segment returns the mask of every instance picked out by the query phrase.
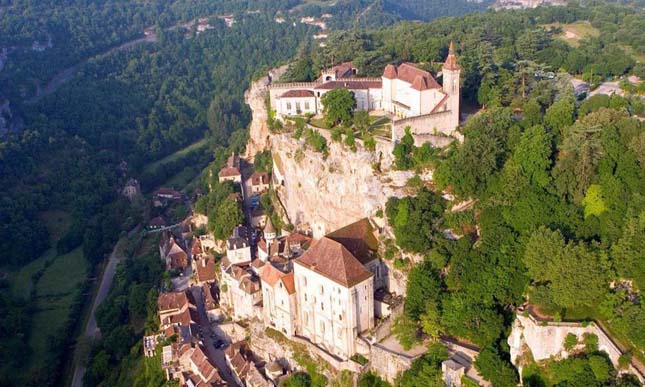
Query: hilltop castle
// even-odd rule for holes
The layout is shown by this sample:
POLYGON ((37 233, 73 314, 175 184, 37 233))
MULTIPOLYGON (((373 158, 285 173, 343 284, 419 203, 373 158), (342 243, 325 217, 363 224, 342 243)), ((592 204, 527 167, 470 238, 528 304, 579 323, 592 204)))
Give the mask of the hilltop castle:
POLYGON ((452 135, 459 124, 460 90, 459 82, 461 69, 454 53, 454 46, 451 41, 448 55, 443 65, 441 74, 443 81, 441 86, 430 73, 420 69, 413 64, 405 62, 397 66, 387 64, 381 78, 356 78, 357 72, 350 61, 322 71, 321 75, 315 82, 278 83, 270 85, 270 96, 271 106, 280 117, 309 114, 321 114, 323 110, 321 99, 326 92, 338 88, 348 89, 354 94, 357 104, 357 110, 381 111, 392 118, 392 140, 397 143, 404 134, 404 128, 409 126, 417 142, 425 142, 423 138, 437 134, 452 135))

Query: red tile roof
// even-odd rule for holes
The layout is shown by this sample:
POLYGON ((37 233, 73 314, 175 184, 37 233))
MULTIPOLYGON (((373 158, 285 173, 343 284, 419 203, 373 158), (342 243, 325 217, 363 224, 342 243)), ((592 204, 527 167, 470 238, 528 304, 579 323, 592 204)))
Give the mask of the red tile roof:
POLYGON ((454 71, 462 69, 461 68, 457 62, 456 55, 455 57, 454 50, 454 45, 452 41, 450 43, 449 49, 449 53, 443 66, 443 69, 454 71))
POLYGON ((314 93, 308 90, 289 90, 280 96, 280 98, 303 98, 314 97, 314 93))
POLYGON ((384 70, 383 77, 385 78, 392 79, 396 79, 398 75, 397 72, 397 70, 395 66, 391 64, 387 64, 384 70))
POLYGON ((290 295, 295 293, 296 292, 295 287, 294 272, 292 271, 282 278, 282 280, 287 291, 290 295))
POLYGON ((378 240, 375 234, 375 230, 368 218, 364 218, 358 221, 341 228, 327 235, 327 237, 341 244, 347 249, 364 265, 372 261, 377 257, 376 253, 378 250, 378 240))
POLYGON ((205 256, 200 259, 195 263, 197 271, 197 277, 199 282, 214 281, 216 277, 215 261, 213 257, 205 256))
POLYGON ((256 186, 263 185, 268 185, 269 183, 269 177, 268 173, 264 172, 254 172, 251 177, 252 185, 256 186))
POLYGON ((294 261, 294 262, 322 275, 348 288, 350 288, 359 283, 373 276, 350 251, 341 244, 327 237, 323 237, 322 239, 316 242, 299 258, 294 261))
POLYGON ((218 176, 221 177, 226 177, 241 176, 240 170, 234 167, 224 167, 223 169, 219 171, 218 176))
POLYGON ((163 293, 158 296, 158 302, 157 300, 158 310, 160 313, 166 311, 176 309, 180 309, 184 306, 189 304, 188 298, 185 292, 181 291, 182 292, 175 292, 163 293))
POLYGON ((432 76, 429 72, 419 69, 413 63, 404 62, 393 71, 389 66, 386 66, 383 76, 390 79, 398 79, 406 82, 412 85, 413 88, 417 90, 424 90, 441 87, 432 76))

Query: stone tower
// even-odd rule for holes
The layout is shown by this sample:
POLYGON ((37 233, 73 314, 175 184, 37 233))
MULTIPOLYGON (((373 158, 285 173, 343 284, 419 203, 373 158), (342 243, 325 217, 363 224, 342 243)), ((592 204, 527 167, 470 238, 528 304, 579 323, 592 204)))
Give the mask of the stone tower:
POLYGON ((267 246, 268 249, 270 246, 276 238, 277 236, 277 232, 271 220, 271 218, 267 213, 267 217, 266 224, 263 231, 264 231, 264 238, 266 242, 267 246))
POLYGON ((452 112, 450 119, 450 126, 455 128, 459 125, 460 109, 460 76, 461 68, 457 62, 457 59, 454 53, 454 45, 452 40, 449 47, 449 52, 442 69, 443 79, 443 90, 449 97, 448 104, 448 110, 452 112))

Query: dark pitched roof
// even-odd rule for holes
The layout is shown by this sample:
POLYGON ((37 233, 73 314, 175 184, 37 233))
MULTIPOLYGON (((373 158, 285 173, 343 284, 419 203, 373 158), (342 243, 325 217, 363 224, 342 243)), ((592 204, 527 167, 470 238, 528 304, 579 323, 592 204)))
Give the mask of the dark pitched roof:
POLYGON ((293 261, 332 280, 344 286, 349 288, 373 276, 350 251, 341 244, 327 237, 323 237, 322 239, 316 242, 299 258, 293 261))
POLYGON ((328 90, 340 88, 359 90, 373 89, 377 89, 382 87, 382 80, 364 79, 356 78, 358 79, 351 79, 332 81, 326 82, 315 86, 315 89, 328 90))
POLYGON ((378 249, 378 241, 375 234, 375 230, 368 218, 365 218, 341 228, 327 235, 327 238, 331 239, 341 244, 353 254, 362 264, 366 264, 376 258, 376 253, 378 249))

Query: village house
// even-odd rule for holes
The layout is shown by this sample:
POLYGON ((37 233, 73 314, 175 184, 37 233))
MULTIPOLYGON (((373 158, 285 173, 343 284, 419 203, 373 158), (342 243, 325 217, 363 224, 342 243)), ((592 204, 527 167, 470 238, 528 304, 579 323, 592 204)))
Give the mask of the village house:
POLYGON ((241 183, 242 179, 240 167, 240 159, 234 152, 228 159, 225 167, 220 170, 218 174, 219 182, 230 181, 236 183, 241 183))
POLYGON ((267 217, 266 212, 260 207, 262 206, 257 206, 257 207, 250 211, 251 220, 250 218, 251 226, 253 228, 262 228, 265 226, 267 217))
POLYGON ((256 317, 261 319, 262 313, 262 295, 260 281, 257 275, 251 268, 250 264, 231 264, 226 256, 221 261, 221 276, 222 280, 220 288, 220 304, 227 307, 232 313, 232 318, 237 321, 256 317))
POLYGON ((260 362, 253 353, 246 342, 240 341, 231 345, 226 349, 225 354, 226 360, 237 383, 249 387, 271 387, 274 385, 264 378, 263 374, 259 371, 260 362))
POLYGON ((451 41, 448 55, 443 65, 441 74, 444 82, 440 85, 430 73, 419 68, 413 63, 403 63, 397 66, 387 64, 381 78, 356 78, 357 70, 350 61, 322 71, 320 78, 313 82, 281 83, 271 84, 269 89, 271 106, 276 112, 278 117, 283 117, 309 114, 318 115, 323 112, 322 98, 328 91, 341 88, 351 91, 356 99, 356 110, 371 111, 382 111, 393 118, 391 138, 396 143, 403 137, 405 128, 409 126, 416 141, 423 142, 425 137, 432 136, 437 134, 452 135, 459 125, 460 111, 460 75, 461 69, 457 61, 451 41))
POLYGON ((166 270, 179 270, 183 271, 188 265, 188 255, 178 243, 174 235, 168 231, 163 231, 159 244, 160 257, 165 262, 166 270))
POLYGON ((141 193, 140 189, 140 185, 137 179, 132 178, 128 180, 126 184, 122 190, 122 195, 129 199, 131 201, 138 195, 141 193))
POLYGON ((224 386, 228 385, 222 379, 216 367, 206 354, 204 348, 199 345, 193 347, 186 345, 180 349, 181 353, 179 359, 180 368, 184 371, 176 375, 182 385, 187 386, 224 386))
POLYGON ((228 261, 232 264, 250 263, 252 259, 251 252, 251 246, 249 240, 248 230, 244 225, 239 225, 234 228, 232 235, 227 239, 226 250, 228 261))
POLYGON ((217 278, 216 273, 216 269, 215 258, 209 255, 200 255, 198 259, 193 260, 194 271, 196 274, 196 282, 200 285, 215 282, 217 278))
POLYGON ((172 201, 179 201, 183 199, 183 195, 179 192, 171 188, 162 187, 157 190, 153 195, 153 203, 155 207, 161 207, 166 205, 172 201))
POLYGON ((149 221, 148 228, 148 229, 153 230, 161 229, 162 228, 167 226, 167 223, 163 216, 157 216, 149 221))
POLYGON ((270 185, 270 181, 269 174, 265 172, 254 172, 251 177, 251 191, 255 194, 259 194, 264 192, 268 190, 270 185))
POLYGON ((214 283, 203 283, 202 286, 202 292, 204 300, 204 305, 208 319, 212 322, 221 320, 223 317, 219 304, 219 291, 217 285, 214 283))
POLYGON ((280 331, 288 337, 295 335, 297 323, 297 302, 293 270, 286 273, 278 269, 269 263, 264 266, 260 277, 261 279, 263 303, 263 317, 264 325, 280 331))
POLYGON ((172 292, 160 294, 157 301, 158 311, 160 322, 160 329, 166 338, 176 336, 180 342, 192 342, 198 331, 197 324, 199 320, 197 309, 190 293, 185 290, 180 292, 172 292))

